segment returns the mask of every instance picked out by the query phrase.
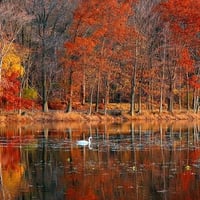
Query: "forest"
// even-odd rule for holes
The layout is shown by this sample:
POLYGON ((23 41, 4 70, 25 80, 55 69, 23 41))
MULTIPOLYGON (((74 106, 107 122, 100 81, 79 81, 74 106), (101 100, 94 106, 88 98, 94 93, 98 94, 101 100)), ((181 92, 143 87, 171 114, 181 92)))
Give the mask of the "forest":
POLYGON ((136 112, 141 113, 143 109, 150 110, 158 109, 160 113, 164 110, 171 112, 175 109, 182 109, 198 111, 200 99, 200 0, 194 0, 76 0, 0 0, 0 110, 33 109, 41 109, 44 113, 52 109, 62 109, 67 113, 87 104, 90 114, 103 108, 106 115, 108 103, 129 103, 131 116, 136 112))

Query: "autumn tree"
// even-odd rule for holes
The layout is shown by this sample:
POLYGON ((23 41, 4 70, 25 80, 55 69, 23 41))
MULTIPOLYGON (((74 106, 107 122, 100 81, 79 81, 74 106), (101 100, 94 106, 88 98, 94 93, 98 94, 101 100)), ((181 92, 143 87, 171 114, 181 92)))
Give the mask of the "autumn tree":
POLYGON ((130 20, 131 25, 134 27, 136 34, 132 35, 132 39, 128 41, 132 43, 133 55, 134 59, 132 62, 132 72, 133 74, 131 78, 131 87, 130 94, 131 98, 130 103, 130 111, 131 115, 134 115, 135 109, 135 104, 137 99, 138 105, 138 112, 141 113, 142 111, 142 107, 143 101, 147 102, 147 108, 152 108, 152 102, 155 91, 152 90, 154 84, 156 83, 154 74, 155 70, 153 66, 154 57, 157 43, 157 30, 159 26, 159 14, 154 11, 155 6, 158 4, 159 0, 150 1, 146 1, 140 0, 135 3, 133 7, 134 13, 133 17, 130 20))
POLYGON ((72 1, 58 0, 53 0, 49 1, 45 0, 39 0, 35 1, 23 0, 23 4, 29 14, 30 13, 35 17, 31 24, 22 30, 21 34, 22 38, 18 38, 33 50, 30 61, 31 63, 31 68, 29 68, 29 84, 38 90, 42 100, 43 109, 44 113, 48 111, 48 104, 49 96, 59 97, 60 88, 58 88, 59 80, 62 75, 62 70, 59 65, 58 60, 58 51, 62 48, 64 40, 68 37, 66 31, 71 20, 71 13, 75 6, 77 1, 70 2, 72 1), (57 90, 59 89, 59 93, 57 90))
POLYGON ((10 48, 17 38, 17 36, 21 30, 24 26, 26 24, 32 20, 32 16, 27 13, 26 10, 21 8, 20 5, 20 1, 15 0, 17 1, 1 1, 0 4, 0 79, 1 81, 1 77, 2 63, 4 58, 7 54, 9 52, 10 48))
POLYGON ((198 36, 200 24, 199 23, 200 13, 199 15, 200 1, 185 0, 187 1, 173 0, 168 1, 160 4, 160 10, 162 14, 162 19, 167 23, 169 23, 169 28, 172 33, 171 37, 171 41, 172 41, 178 45, 178 55, 179 59, 183 61, 182 64, 180 62, 178 63, 182 68, 186 75, 185 80, 186 80, 185 84, 187 88, 187 108, 189 109, 190 105, 189 100, 189 88, 190 86, 198 88, 199 76, 199 69, 198 71, 199 65, 198 60, 199 56, 199 52, 198 50, 200 41, 198 36), (192 79, 192 81, 189 80, 192 79))
MULTIPOLYGON (((93 82, 96 86, 96 111, 98 111, 98 105, 100 97, 100 88, 103 87, 104 92, 103 97, 105 104, 105 114, 106 112, 106 105, 109 101, 110 85, 111 75, 114 70, 119 63, 116 63, 115 57, 115 53, 116 49, 122 44, 126 37, 125 35, 127 31, 128 27, 128 18, 130 15, 131 5, 129 1, 125 2, 118 2, 114 0, 107 3, 97 0, 92 2, 88 1, 83 1, 79 6, 75 12, 74 17, 74 21, 72 25, 73 34, 71 40, 66 43, 66 51, 70 52, 72 53, 67 55, 69 60, 70 58, 77 67, 81 60, 86 60, 81 58, 92 57, 93 64, 91 63, 95 69, 93 77, 94 77, 93 82), (88 51, 89 47, 94 47, 88 51), (111 30, 110 27, 114 27, 111 30), (80 41, 82 41, 82 46, 80 42, 80 41)), ((81 71, 84 78, 85 70, 81 71)), ((73 71, 69 64, 69 71, 73 71)), ((80 63, 86 66, 83 62, 80 63)), ((70 98, 72 94, 70 91, 70 98)))
POLYGON ((21 100, 20 96, 21 92, 21 83, 20 78, 24 73, 24 69, 22 66, 22 59, 26 57, 24 53, 24 49, 22 46, 19 48, 17 47, 21 46, 17 44, 17 38, 22 28, 32 20, 32 16, 28 14, 24 8, 20 6, 20 1, 16 0, 17 1, 1 1, 0 4, 0 74, 1 96, 1 104, 3 108, 11 109, 15 109, 21 107, 21 100), (20 52, 16 52, 20 49, 20 52))
POLYGON ((67 112, 71 112, 72 111, 72 107, 73 97, 75 92, 78 92, 78 94, 82 93, 82 102, 84 105, 85 99, 85 88, 86 80, 85 82, 87 67, 86 69, 87 64, 86 55, 88 56, 92 50, 94 46, 94 44, 92 40, 88 37, 84 37, 85 33, 87 36, 86 30, 84 26, 84 24, 79 23, 79 16, 77 12, 76 11, 75 21, 77 16, 78 22, 76 21, 71 25, 70 30, 71 36, 70 40, 65 43, 65 52, 64 59, 62 59, 65 67, 64 70, 67 81, 66 85, 67 83, 68 88, 66 92, 66 98, 68 103, 67 112))
MULTIPOLYGON (((22 107, 29 108, 31 104, 30 105, 31 102, 22 98, 21 93, 22 93, 21 88, 21 84, 20 80, 21 78, 24 74, 25 73, 24 68, 22 65, 22 54, 21 55, 18 53, 19 49, 18 50, 19 46, 13 45, 9 47, 9 51, 7 53, 3 58, 2 63, 2 72, 1 87, 0 96, 1 108, 14 110, 15 109, 21 109, 22 107)), ((21 47, 21 51, 22 53, 22 48, 21 47)))

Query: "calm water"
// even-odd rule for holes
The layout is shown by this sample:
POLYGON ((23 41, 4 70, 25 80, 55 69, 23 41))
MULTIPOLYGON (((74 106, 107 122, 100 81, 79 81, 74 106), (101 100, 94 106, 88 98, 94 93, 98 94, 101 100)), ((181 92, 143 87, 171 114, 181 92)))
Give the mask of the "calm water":
POLYGON ((39 200, 61 200, 65 199, 72 200, 142 200, 183 199, 188 200, 200 199, 200 124, 185 122, 181 124, 157 124, 152 123, 138 124, 134 123, 130 124, 76 124, 40 124, 22 126, 18 125, 5 127, 0 127, 0 199, 5 200, 11 199, 24 200, 32 199, 39 200), (77 146, 76 141, 82 139, 86 139, 90 136, 93 137, 91 145, 85 147, 77 146))

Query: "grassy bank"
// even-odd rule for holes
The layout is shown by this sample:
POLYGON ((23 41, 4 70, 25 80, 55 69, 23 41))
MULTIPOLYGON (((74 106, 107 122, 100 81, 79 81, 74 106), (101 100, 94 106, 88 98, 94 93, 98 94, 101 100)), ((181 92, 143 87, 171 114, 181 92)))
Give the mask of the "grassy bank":
POLYGON ((113 122, 117 121, 118 122, 136 120, 149 120, 147 121, 154 120, 168 121, 171 120, 200 120, 200 113, 196 113, 192 111, 178 111, 176 110, 172 113, 165 111, 161 113, 157 111, 152 112, 148 111, 144 111, 141 113, 135 113, 134 117, 127 113, 129 112, 116 112, 107 112, 110 114, 104 115, 103 112, 97 113, 90 115, 87 114, 82 112, 76 112, 66 113, 63 111, 50 111, 46 113, 44 113, 40 111, 27 111, 20 115, 18 113, 14 112, 5 113, 5 112, 0 114, 0 121, 1 123, 18 122, 57 122, 61 121, 63 122, 72 121, 81 122, 85 121, 106 122, 113 122))

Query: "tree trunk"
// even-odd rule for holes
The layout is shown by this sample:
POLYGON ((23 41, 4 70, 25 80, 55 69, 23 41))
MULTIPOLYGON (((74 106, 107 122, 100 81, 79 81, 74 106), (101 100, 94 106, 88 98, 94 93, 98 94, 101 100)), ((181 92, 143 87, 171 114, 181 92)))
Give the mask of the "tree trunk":
POLYGON ((169 91, 168 104, 168 110, 169 112, 173 112, 173 97, 174 99, 173 94, 173 90, 172 83, 170 83, 169 91))
POLYGON ((86 104, 85 103, 86 93, 86 89, 85 76, 85 69, 83 70, 83 74, 82 87, 82 96, 81 94, 82 98, 81 101, 82 101, 82 105, 86 104))
POLYGON ((179 108, 180 112, 182 108, 182 103, 181 96, 179 96, 179 108))
POLYGON ((135 110, 135 85, 136 79, 135 81, 136 77, 136 69, 134 69, 134 73, 132 78, 131 91, 131 99, 130 112, 131 116, 134 116, 135 110))
POLYGON ((100 69, 98 69, 98 75, 97 86, 96 95, 96 99, 95 112, 98 112, 99 100, 100 84, 100 69))
POLYGON ((198 95, 195 99, 195 112, 198 113, 200 104, 200 97, 198 95))
POLYGON ((108 70, 108 75, 106 83, 105 99, 104 110, 104 115, 108 114, 107 113, 107 106, 109 102, 109 98, 110 88, 110 73, 108 70))
POLYGON ((165 69, 164 67, 166 63, 166 45, 167 41, 166 34, 165 35, 164 42, 165 42, 164 46, 165 44, 164 48, 163 57, 163 62, 164 60, 162 67, 162 75, 161 79, 160 94, 160 103, 159 112, 162 113, 163 109, 163 94, 164 80, 165 76, 164 72, 165 74, 164 69, 165 69))
POLYGON ((190 93, 189 80, 188 82, 189 78, 187 73, 187 110, 191 109, 190 108, 190 93))
MULTIPOLYGON (((42 95, 43 105, 42 103, 43 108, 43 112, 48 112, 48 107, 47 92, 46 77, 47 76, 46 72, 46 68, 44 60, 45 58, 45 42, 43 37, 42 42, 42 56, 41 60, 42 70, 42 95)), ((44 38, 44 33, 43 36, 44 38)))
POLYGON ((90 97, 90 101, 89 114, 90 116, 92 113, 92 109, 93 99, 93 95, 94 87, 92 85, 90 97))
POLYGON ((73 94, 72 83, 73 82, 72 78, 73 74, 72 67, 70 67, 69 82, 69 91, 68 104, 66 112, 71 112, 72 110, 72 98, 73 94))
MULTIPOLYGON (((150 96, 154 95, 152 93, 153 78, 151 76, 150 79, 148 82, 148 89, 147 104, 147 108, 148 110, 152 110, 152 100, 151 102, 152 97, 150 96)), ((152 68, 152 60, 151 55, 152 54, 148 53, 148 70, 151 70, 152 68)))
POLYGON ((68 113, 72 111, 72 90, 70 90, 70 96, 68 102, 67 111, 65 112, 69 112, 68 113))
POLYGON ((85 70, 86 66, 86 56, 84 52, 84 57, 83 70, 82 85, 81 89, 82 89, 81 93, 81 97, 82 99, 81 100, 83 106, 85 104, 86 94, 86 68, 85 70))
POLYGON ((135 54, 135 63, 133 65, 133 72, 131 80, 131 99, 130 108, 130 112, 131 116, 134 116, 135 110, 135 96, 136 80, 136 76, 137 64, 137 60, 138 52, 137 45, 138 41, 136 39, 135 54))
POLYGON ((142 111, 142 99, 141 101, 142 97, 141 98, 142 93, 141 91, 142 91, 141 85, 141 81, 139 87, 139 91, 138 104, 138 113, 141 113, 142 111))
POLYGON ((198 112, 199 102, 199 98, 197 94, 197 89, 194 88, 193 91, 193 111, 197 113, 198 112))

